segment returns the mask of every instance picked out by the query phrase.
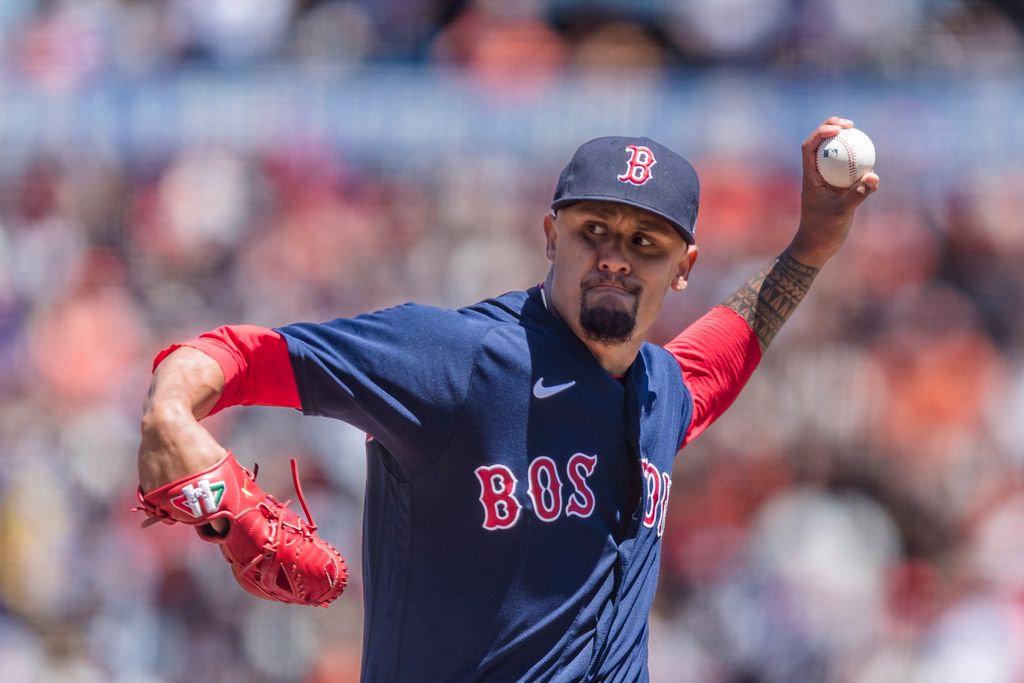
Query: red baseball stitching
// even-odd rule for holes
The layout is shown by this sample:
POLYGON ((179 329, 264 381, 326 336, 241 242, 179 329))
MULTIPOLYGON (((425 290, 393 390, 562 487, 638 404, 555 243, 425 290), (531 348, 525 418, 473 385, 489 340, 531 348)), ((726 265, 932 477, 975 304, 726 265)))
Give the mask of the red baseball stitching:
POLYGON ((851 184, 857 180, 856 168, 857 166, 857 157, 855 149, 849 142, 840 135, 837 135, 836 138, 844 147, 847 153, 848 159, 848 169, 849 179, 851 184))

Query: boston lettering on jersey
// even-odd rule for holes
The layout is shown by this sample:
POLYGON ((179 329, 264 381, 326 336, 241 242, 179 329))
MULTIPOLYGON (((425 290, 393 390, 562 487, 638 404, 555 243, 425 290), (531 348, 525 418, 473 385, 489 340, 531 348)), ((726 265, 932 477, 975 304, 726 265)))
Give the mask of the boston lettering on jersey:
MULTIPOLYGON (((563 516, 589 517, 595 508, 595 494, 587 483, 587 477, 592 475, 598 463, 598 456, 575 453, 568 462, 564 479, 573 490, 563 495, 563 491, 566 487, 553 460, 543 456, 532 461, 529 467, 529 482, 526 494, 531 502, 533 512, 541 521, 552 522, 563 516)), ((512 528, 519 519, 523 507, 517 489, 519 483, 510 469, 506 465, 479 466, 475 471, 480 483, 480 501, 483 508, 483 529, 498 530, 512 528)), ((644 459, 640 463, 645 486, 645 504, 642 523, 649 528, 656 528, 658 537, 663 534, 671 479, 668 472, 660 472, 656 466, 644 459)))

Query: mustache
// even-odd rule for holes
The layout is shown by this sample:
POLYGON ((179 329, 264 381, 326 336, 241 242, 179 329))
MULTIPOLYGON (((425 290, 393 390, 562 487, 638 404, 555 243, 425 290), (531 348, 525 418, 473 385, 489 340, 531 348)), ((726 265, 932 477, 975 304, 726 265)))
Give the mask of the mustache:
POLYGON ((643 289, 642 285, 632 282, 622 275, 615 273, 593 273, 585 278, 581 284, 581 290, 586 290, 595 287, 607 285, 618 287, 633 295, 638 295, 642 293, 643 289))

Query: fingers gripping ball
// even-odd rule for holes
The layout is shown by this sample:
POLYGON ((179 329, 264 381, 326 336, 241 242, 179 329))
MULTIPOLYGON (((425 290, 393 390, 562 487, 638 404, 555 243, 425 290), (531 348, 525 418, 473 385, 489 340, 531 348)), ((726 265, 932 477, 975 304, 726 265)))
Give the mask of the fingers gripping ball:
POLYGON ((860 130, 853 128, 842 129, 837 135, 823 141, 819 146, 815 155, 816 168, 825 182, 835 187, 846 188, 852 186, 866 173, 873 171, 875 163, 875 148, 869 137, 860 130))
POLYGON ((140 510, 149 515, 146 525, 158 521, 170 524, 180 522, 194 526, 202 539, 218 544, 238 583, 249 592, 261 598, 294 604, 326 606, 343 592, 347 582, 347 569, 344 559, 334 547, 317 536, 316 527, 306 505, 299 483, 295 459, 291 464, 294 485, 306 517, 302 519, 275 498, 262 490, 255 482, 255 474, 241 467, 230 451, 223 459, 210 468, 145 494, 139 489, 140 510), (229 522, 228 530, 221 536, 208 524, 217 518, 229 522))

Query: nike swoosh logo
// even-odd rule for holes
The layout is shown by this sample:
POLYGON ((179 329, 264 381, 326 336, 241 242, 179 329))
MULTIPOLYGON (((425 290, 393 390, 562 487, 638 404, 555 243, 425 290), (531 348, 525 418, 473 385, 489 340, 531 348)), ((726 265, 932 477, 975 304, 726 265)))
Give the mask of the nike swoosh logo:
POLYGON ((560 392, 570 388, 576 384, 575 380, 571 381, 567 383, 550 386, 543 386, 543 377, 538 379, 533 388, 533 393, 536 398, 543 399, 554 395, 560 392))

